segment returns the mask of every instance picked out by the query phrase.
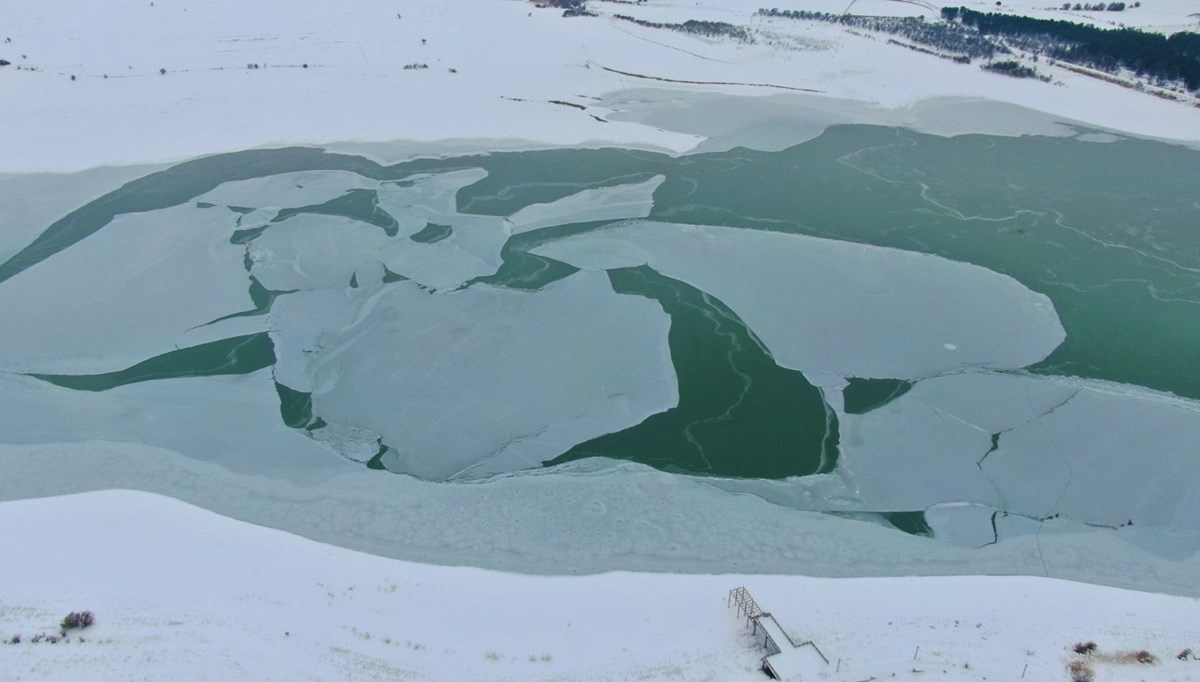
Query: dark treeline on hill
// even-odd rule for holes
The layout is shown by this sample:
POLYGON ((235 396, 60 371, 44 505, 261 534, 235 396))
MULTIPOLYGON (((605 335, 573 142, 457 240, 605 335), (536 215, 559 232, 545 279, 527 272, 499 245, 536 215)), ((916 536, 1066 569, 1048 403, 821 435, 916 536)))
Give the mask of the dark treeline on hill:
POLYGON ((723 22, 689 20, 682 23, 660 23, 635 18, 627 15, 615 14, 614 18, 627 21, 650 28, 674 30, 682 32, 710 37, 729 37, 747 43, 753 43, 754 39, 748 30, 743 27, 723 22))
POLYGON ((838 14, 798 10, 758 9, 757 14, 762 16, 835 23, 900 36, 913 42, 929 46, 945 53, 960 55, 969 59, 990 59, 998 53, 1007 54, 1010 50, 982 37, 977 30, 952 22, 926 22, 923 17, 897 17, 838 14))
POLYGON ((1069 62, 1111 72, 1122 68, 1132 70, 1140 76, 1160 83, 1181 82, 1191 91, 1200 90, 1200 34, 1187 32, 1177 33, 1169 37, 1133 29, 1102 29, 1089 25, 1057 20, 1046 20, 1020 16, 978 12, 962 7, 942 8, 942 16, 949 22, 961 21, 963 25, 974 27, 982 34, 1002 36, 1012 40, 1023 48, 1069 62))

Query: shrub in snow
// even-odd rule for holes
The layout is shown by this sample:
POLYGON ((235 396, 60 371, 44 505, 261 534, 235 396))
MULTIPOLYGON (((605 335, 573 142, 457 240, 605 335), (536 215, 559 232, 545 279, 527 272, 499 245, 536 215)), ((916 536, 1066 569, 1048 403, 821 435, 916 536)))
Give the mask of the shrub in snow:
POLYGON ((75 629, 83 629, 91 626, 94 622, 94 617, 91 611, 85 611, 81 612, 71 612, 60 622, 60 628, 64 633, 68 630, 75 629))
POLYGON ((1093 682, 1094 678, 1094 671, 1089 664, 1083 661, 1073 661, 1068 666, 1068 671, 1071 677, 1071 682, 1093 682))
POLYGON ((1074 644, 1073 651, 1078 654, 1089 654, 1095 652, 1097 648, 1096 642, 1089 641, 1087 642, 1074 644))

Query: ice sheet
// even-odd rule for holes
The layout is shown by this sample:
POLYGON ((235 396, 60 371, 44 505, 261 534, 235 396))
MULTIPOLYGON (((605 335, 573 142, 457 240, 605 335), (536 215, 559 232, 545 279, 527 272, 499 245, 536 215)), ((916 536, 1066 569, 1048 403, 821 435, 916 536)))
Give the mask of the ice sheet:
POLYGON ((1007 509, 1034 516, 1060 515, 1115 527, 1127 523, 1192 531, 1200 514, 1200 459, 1196 455, 1195 443, 1200 442, 1200 407, 1194 403, 1155 398, 1147 392, 1111 392, 1088 386, 1048 415, 1002 435, 999 448, 984 462, 984 471, 1002 488, 1007 509))
POLYGON ((224 183, 193 200, 227 206, 268 209, 295 208, 320 204, 335 198, 353 189, 374 189, 378 182, 352 172, 336 170, 290 172, 224 183))
POLYGON ((682 280, 719 298, 739 315, 762 340, 780 365, 795 369, 861 377, 920 378, 972 366, 1015 368, 1038 362, 1066 337, 1049 299, 1006 276, 973 265, 951 261, 931 255, 790 234, 729 228, 637 222, 555 241, 535 248, 532 252, 590 270, 646 264, 664 274, 682 280))
POLYGON ((29 377, 0 373, 0 432, 8 443, 71 442, 91 441, 134 442, 165 448, 234 472, 307 483, 350 468, 350 464, 283 423, 270 369, 264 369, 253 374, 149 381, 98 392, 80 391, 60 387, 29 377))
POLYGON ((88 373, 118 370, 187 343, 188 330, 225 315, 253 308, 243 262, 244 248, 228 243, 237 215, 221 209, 202 209, 186 204, 167 209, 118 216, 103 230, 10 279, 0 285, 0 318, 10 321, 0 351, 0 366, 11 370, 56 373, 88 373))
POLYGON ((379 189, 379 206, 390 213, 400 223, 397 239, 389 243, 382 253, 383 262, 389 270, 435 289, 454 288, 474 278, 495 273, 502 263, 501 250, 510 233, 502 218, 458 213, 456 197, 459 190, 487 177, 486 171, 476 168, 413 177, 397 183, 384 183, 379 189), (416 242, 410 238, 431 224, 449 226, 452 232, 448 237, 431 243, 416 242))
POLYGON ((332 293, 284 297, 271 321, 279 343, 278 377, 291 388, 313 391, 314 412, 328 422, 357 426, 381 434, 398 469, 427 478, 474 477, 532 467, 588 439, 625 428, 678 403, 677 384, 667 344, 669 318, 650 300, 614 294, 605 274, 577 274, 533 293, 478 285, 450 294, 431 294, 410 281, 389 285, 350 312, 350 304, 332 293), (289 328, 288 320, 301 320, 300 329, 289 328))
POLYGON ((650 215, 653 208, 653 194, 666 178, 661 175, 657 175, 644 182, 585 190, 556 201, 527 206, 508 218, 513 233, 518 234, 561 224, 631 218, 643 218, 650 215))
POLYGON ((378 227, 364 222, 342 217, 314 214, 298 214, 273 225, 250 243, 248 253, 253 264, 251 272, 265 288, 277 291, 339 287, 348 287, 352 277, 361 264, 381 261, 383 247, 392 240, 378 227))

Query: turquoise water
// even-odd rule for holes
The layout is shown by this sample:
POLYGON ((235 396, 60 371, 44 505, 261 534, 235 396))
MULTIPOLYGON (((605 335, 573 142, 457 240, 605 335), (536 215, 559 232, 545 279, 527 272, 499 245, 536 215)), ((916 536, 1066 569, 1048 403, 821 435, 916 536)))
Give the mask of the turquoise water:
MULTIPOLYGON (((1200 173, 1200 153, 1184 148, 1140 139, 1101 144, 1066 138, 967 136, 943 138, 885 126, 832 127, 816 139, 776 153, 743 149, 680 157, 620 149, 532 151, 413 161, 387 166, 359 157, 300 148, 249 151, 194 160, 142 178, 67 214, 0 267, 0 296, 4 281, 103 229, 115 216, 183 204, 224 182, 302 170, 347 170, 375 180, 399 181, 418 173, 482 167, 488 177, 458 192, 459 212, 504 217, 532 204, 560 199, 583 190, 640 182, 661 174, 651 220, 788 232, 930 253, 1002 272, 1052 299, 1068 337, 1034 372, 1104 379, 1200 398, 1200 173)), ((751 478, 776 478, 832 471, 838 459, 839 424, 823 393, 798 372, 779 367, 742 321, 718 299, 644 266, 609 271, 615 293, 654 300, 671 319, 670 352, 679 380, 679 405, 627 429, 576 445, 546 464, 593 456, 631 459, 668 471, 751 478)), ((110 374, 84 376, 33 375, 64 387, 98 392, 137 381, 256 371, 275 363, 270 338, 261 333, 174 351, 110 374)), ((499 272, 472 281, 534 291, 578 271, 565 264, 528 253, 540 243, 601 228, 606 222, 575 222, 510 237, 499 272)), ((300 213, 335 215, 367 222, 394 236, 398 221, 379 207, 375 190, 352 189, 332 200, 277 213, 275 222, 300 213)), ((913 386, 894 377, 852 377, 844 395, 846 413, 859 414, 883 407, 913 386)), ((309 394, 278 384, 281 420, 293 428, 320 428, 309 394)), ((289 292, 270 291, 247 275, 254 308, 225 317, 268 314, 274 301, 289 292)), ((429 244, 451 237, 453 226, 430 223, 411 239, 429 244)), ((268 226, 234 231, 232 243, 250 245, 268 226)), ((892 522, 919 531, 915 518, 899 517, 892 522)), ((384 285, 406 279, 385 270, 384 285)))

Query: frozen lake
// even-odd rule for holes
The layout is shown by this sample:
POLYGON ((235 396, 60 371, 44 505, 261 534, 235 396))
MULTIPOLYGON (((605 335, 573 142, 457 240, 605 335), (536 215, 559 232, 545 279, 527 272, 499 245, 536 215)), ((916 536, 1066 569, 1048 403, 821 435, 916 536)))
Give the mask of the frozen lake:
POLYGON ((721 495, 750 492, 781 506, 871 520, 969 547, 1036 532, 1049 518, 1122 531, 1158 553, 1199 548, 1192 521, 1200 515, 1200 459, 1185 445, 1200 440, 1200 154, 1185 148, 1133 139, 962 136, 945 139, 895 127, 835 126, 809 142, 779 151, 732 150, 679 157, 618 149, 526 151, 380 164, 363 157, 298 148, 249 151, 194 160, 146 175, 40 225, 7 225, 0 258, 0 315, 9 320, 0 349, 0 442, 17 445, 94 441, 142 442, 243 473, 294 479, 339 462, 434 481, 474 482, 529 473, 552 486, 555 467, 584 459, 596 471, 625 460, 703 481, 721 495))

